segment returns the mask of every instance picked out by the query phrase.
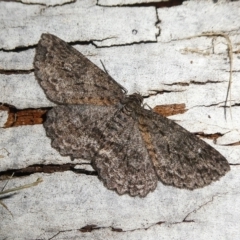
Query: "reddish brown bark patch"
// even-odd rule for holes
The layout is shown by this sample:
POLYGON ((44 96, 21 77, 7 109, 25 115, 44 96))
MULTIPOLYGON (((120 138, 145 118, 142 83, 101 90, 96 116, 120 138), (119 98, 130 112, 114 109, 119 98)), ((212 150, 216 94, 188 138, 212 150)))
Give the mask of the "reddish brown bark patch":
POLYGON ((7 111, 8 111, 8 118, 5 124, 4 125, 5 128, 12 127, 20 126, 25 125, 29 125, 42 124, 45 118, 45 115, 49 108, 37 109, 29 109, 19 110, 14 107, 10 106, 2 106, 1 105, 0 110, 7 111))
POLYGON ((185 104, 171 104, 167 105, 159 105, 155 107, 154 107, 153 111, 166 117, 169 116, 179 114, 181 114, 187 111, 186 106, 185 104))

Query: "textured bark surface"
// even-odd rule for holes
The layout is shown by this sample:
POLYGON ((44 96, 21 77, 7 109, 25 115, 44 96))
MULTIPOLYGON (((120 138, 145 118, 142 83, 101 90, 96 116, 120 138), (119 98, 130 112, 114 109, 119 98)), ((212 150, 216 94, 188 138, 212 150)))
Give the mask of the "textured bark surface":
POLYGON ((240 133, 239 123, 240 115, 240 83, 239 30, 240 2, 189 1, 172 7, 163 6, 152 1, 121 1, 117 7, 112 6, 110 1, 84 1, 0 2, 0 11, 2 15, 0 41, 0 101, 2 105, 0 109, 0 186, 4 186, 10 175, 15 174, 4 189, 9 189, 33 182, 40 176, 44 181, 34 187, 21 190, 14 194, 0 195, 0 200, 6 205, 13 216, 0 204, 0 238, 20 239, 157 239, 238 239, 240 232, 238 224, 240 203, 239 197, 240 133), (128 90, 128 95, 137 92, 144 96, 145 107, 158 109, 160 105, 171 106, 161 111, 178 113, 169 117, 191 132, 196 134, 216 149, 227 159, 231 166, 231 171, 218 181, 205 188, 189 191, 158 184, 156 190, 145 198, 122 196, 106 189, 98 179, 97 174, 89 163, 91 159, 77 159, 73 161, 68 157, 63 157, 52 147, 43 127, 46 111, 56 105, 49 101, 34 76, 33 60, 36 46, 41 34, 46 32, 54 34, 68 42, 102 69, 101 60, 110 75, 128 90), (224 105, 228 84, 230 65, 227 40, 226 35, 230 39, 233 64, 233 68, 231 92, 232 108, 227 110, 227 121, 224 116, 224 105))

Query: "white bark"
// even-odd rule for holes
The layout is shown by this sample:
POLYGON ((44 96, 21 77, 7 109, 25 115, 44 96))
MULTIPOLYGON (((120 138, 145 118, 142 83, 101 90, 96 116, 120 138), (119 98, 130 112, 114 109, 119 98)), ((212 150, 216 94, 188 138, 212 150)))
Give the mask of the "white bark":
MULTIPOLYGON (((239 124, 240 114, 239 106, 240 100, 239 90, 240 66, 239 48, 240 36, 239 32, 240 2, 223 2, 214 4, 210 1, 191 1, 175 7, 154 9, 156 7, 110 7, 98 6, 96 1, 75 1, 56 1, 26 4, 14 2, 0 2, 1 21, 0 48, 0 102, 13 105, 18 109, 37 108, 55 106, 47 98, 35 79, 32 64, 36 45, 42 32, 52 33, 69 42, 96 64, 101 68, 101 59, 110 75, 131 93, 138 92, 146 96, 145 102, 151 107, 162 104, 185 103, 187 112, 169 117, 192 132, 202 132, 206 134, 223 134, 216 141, 204 139, 224 155, 231 164, 231 171, 217 182, 205 188, 191 191, 165 186, 159 182, 157 189, 142 199, 119 195, 106 189, 96 176, 77 174, 72 171, 49 173, 36 173, 23 177, 16 177, 9 181, 7 189, 35 181, 38 176, 44 181, 37 186, 22 190, 1 201, 12 211, 13 217, 0 204, 0 235, 2 239, 132 239, 238 239, 240 235, 239 218, 240 198, 238 188, 239 184, 240 128, 239 124), (229 58, 226 39, 220 36, 205 37, 200 35, 207 32, 216 33, 222 32, 228 36, 232 42, 233 60, 233 79, 231 96, 232 102, 232 120, 227 109, 227 121, 225 120, 223 107, 229 79, 229 58), (95 225, 94 230, 86 233, 81 229, 88 225, 95 225)), ((40 125, 3 128, 9 114, 5 109, 0 111, 0 173, 7 170, 23 168, 34 165, 67 164, 72 163, 76 164, 75 168, 91 171, 90 158, 85 161, 78 159, 71 161, 69 157, 64 157, 51 147, 50 139, 46 137, 44 128, 40 125)), ((5 181, 1 181, 0 186, 4 185, 5 181)))

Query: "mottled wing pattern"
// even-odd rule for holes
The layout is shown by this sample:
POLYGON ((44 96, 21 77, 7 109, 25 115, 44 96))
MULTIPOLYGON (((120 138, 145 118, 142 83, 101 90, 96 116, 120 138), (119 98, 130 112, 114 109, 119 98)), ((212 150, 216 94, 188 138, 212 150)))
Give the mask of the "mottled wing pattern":
POLYGON ((227 160, 216 150, 193 134, 189 132, 177 124, 170 120, 149 110, 142 109, 142 112, 139 117, 139 127, 147 149, 150 156, 159 180, 166 184, 181 188, 193 189, 203 187, 218 179, 230 170, 227 160))
POLYGON ((96 136, 93 129, 97 129, 102 131, 105 127, 106 122, 111 121, 112 116, 115 114, 118 109, 113 106, 106 106, 84 105, 60 105, 53 108, 48 112, 46 121, 44 122, 44 126, 46 130, 47 135, 52 139, 52 146, 58 150, 61 155, 67 156, 71 156, 71 158, 79 158, 90 159, 94 157, 94 153, 99 149, 101 141, 101 136, 96 136))
POLYGON ((122 109, 112 106, 75 105, 69 106, 58 106, 49 111, 47 118, 44 124, 47 134, 52 140, 52 146, 57 149, 63 155, 69 155, 73 158, 77 158, 92 159, 93 167, 98 171, 99 177, 104 183, 107 188, 116 191, 120 194, 128 193, 132 196, 139 196, 143 197, 156 188, 158 180, 151 161, 138 128, 137 121, 127 115, 122 109))
POLYGON ((35 73, 37 79, 44 90, 47 96, 51 101, 62 104, 85 104, 108 105, 116 103, 124 96, 124 94, 121 86, 116 83, 112 78, 100 69, 78 51, 54 35, 48 34, 42 34, 41 38, 36 49, 36 53, 34 61, 35 73))
POLYGON ((104 131, 97 133, 97 136, 101 135, 102 139, 100 147, 93 159, 93 166, 98 172, 100 178, 104 183, 105 186, 109 189, 117 191, 120 195, 127 193, 131 196, 139 196, 143 197, 156 188, 158 179, 155 172, 150 158, 138 128, 138 124, 136 120, 128 115, 120 109, 117 114, 107 123, 104 131))

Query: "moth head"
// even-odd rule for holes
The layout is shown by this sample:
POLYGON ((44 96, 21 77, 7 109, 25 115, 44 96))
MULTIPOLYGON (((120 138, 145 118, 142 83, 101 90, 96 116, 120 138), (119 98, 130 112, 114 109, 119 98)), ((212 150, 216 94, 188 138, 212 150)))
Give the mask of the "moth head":
POLYGON ((131 102, 139 106, 141 106, 143 102, 143 98, 139 93, 135 93, 133 94, 128 96, 127 99, 128 97, 128 102, 131 102))
POLYGON ((127 112, 132 113, 137 113, 140 108, 141 110, 141 106, 143 102, 143 98, 140 94, 136 93, 133 94, 125 97, 121 103, 123 106, 126 111, 127 109, 127 112))

